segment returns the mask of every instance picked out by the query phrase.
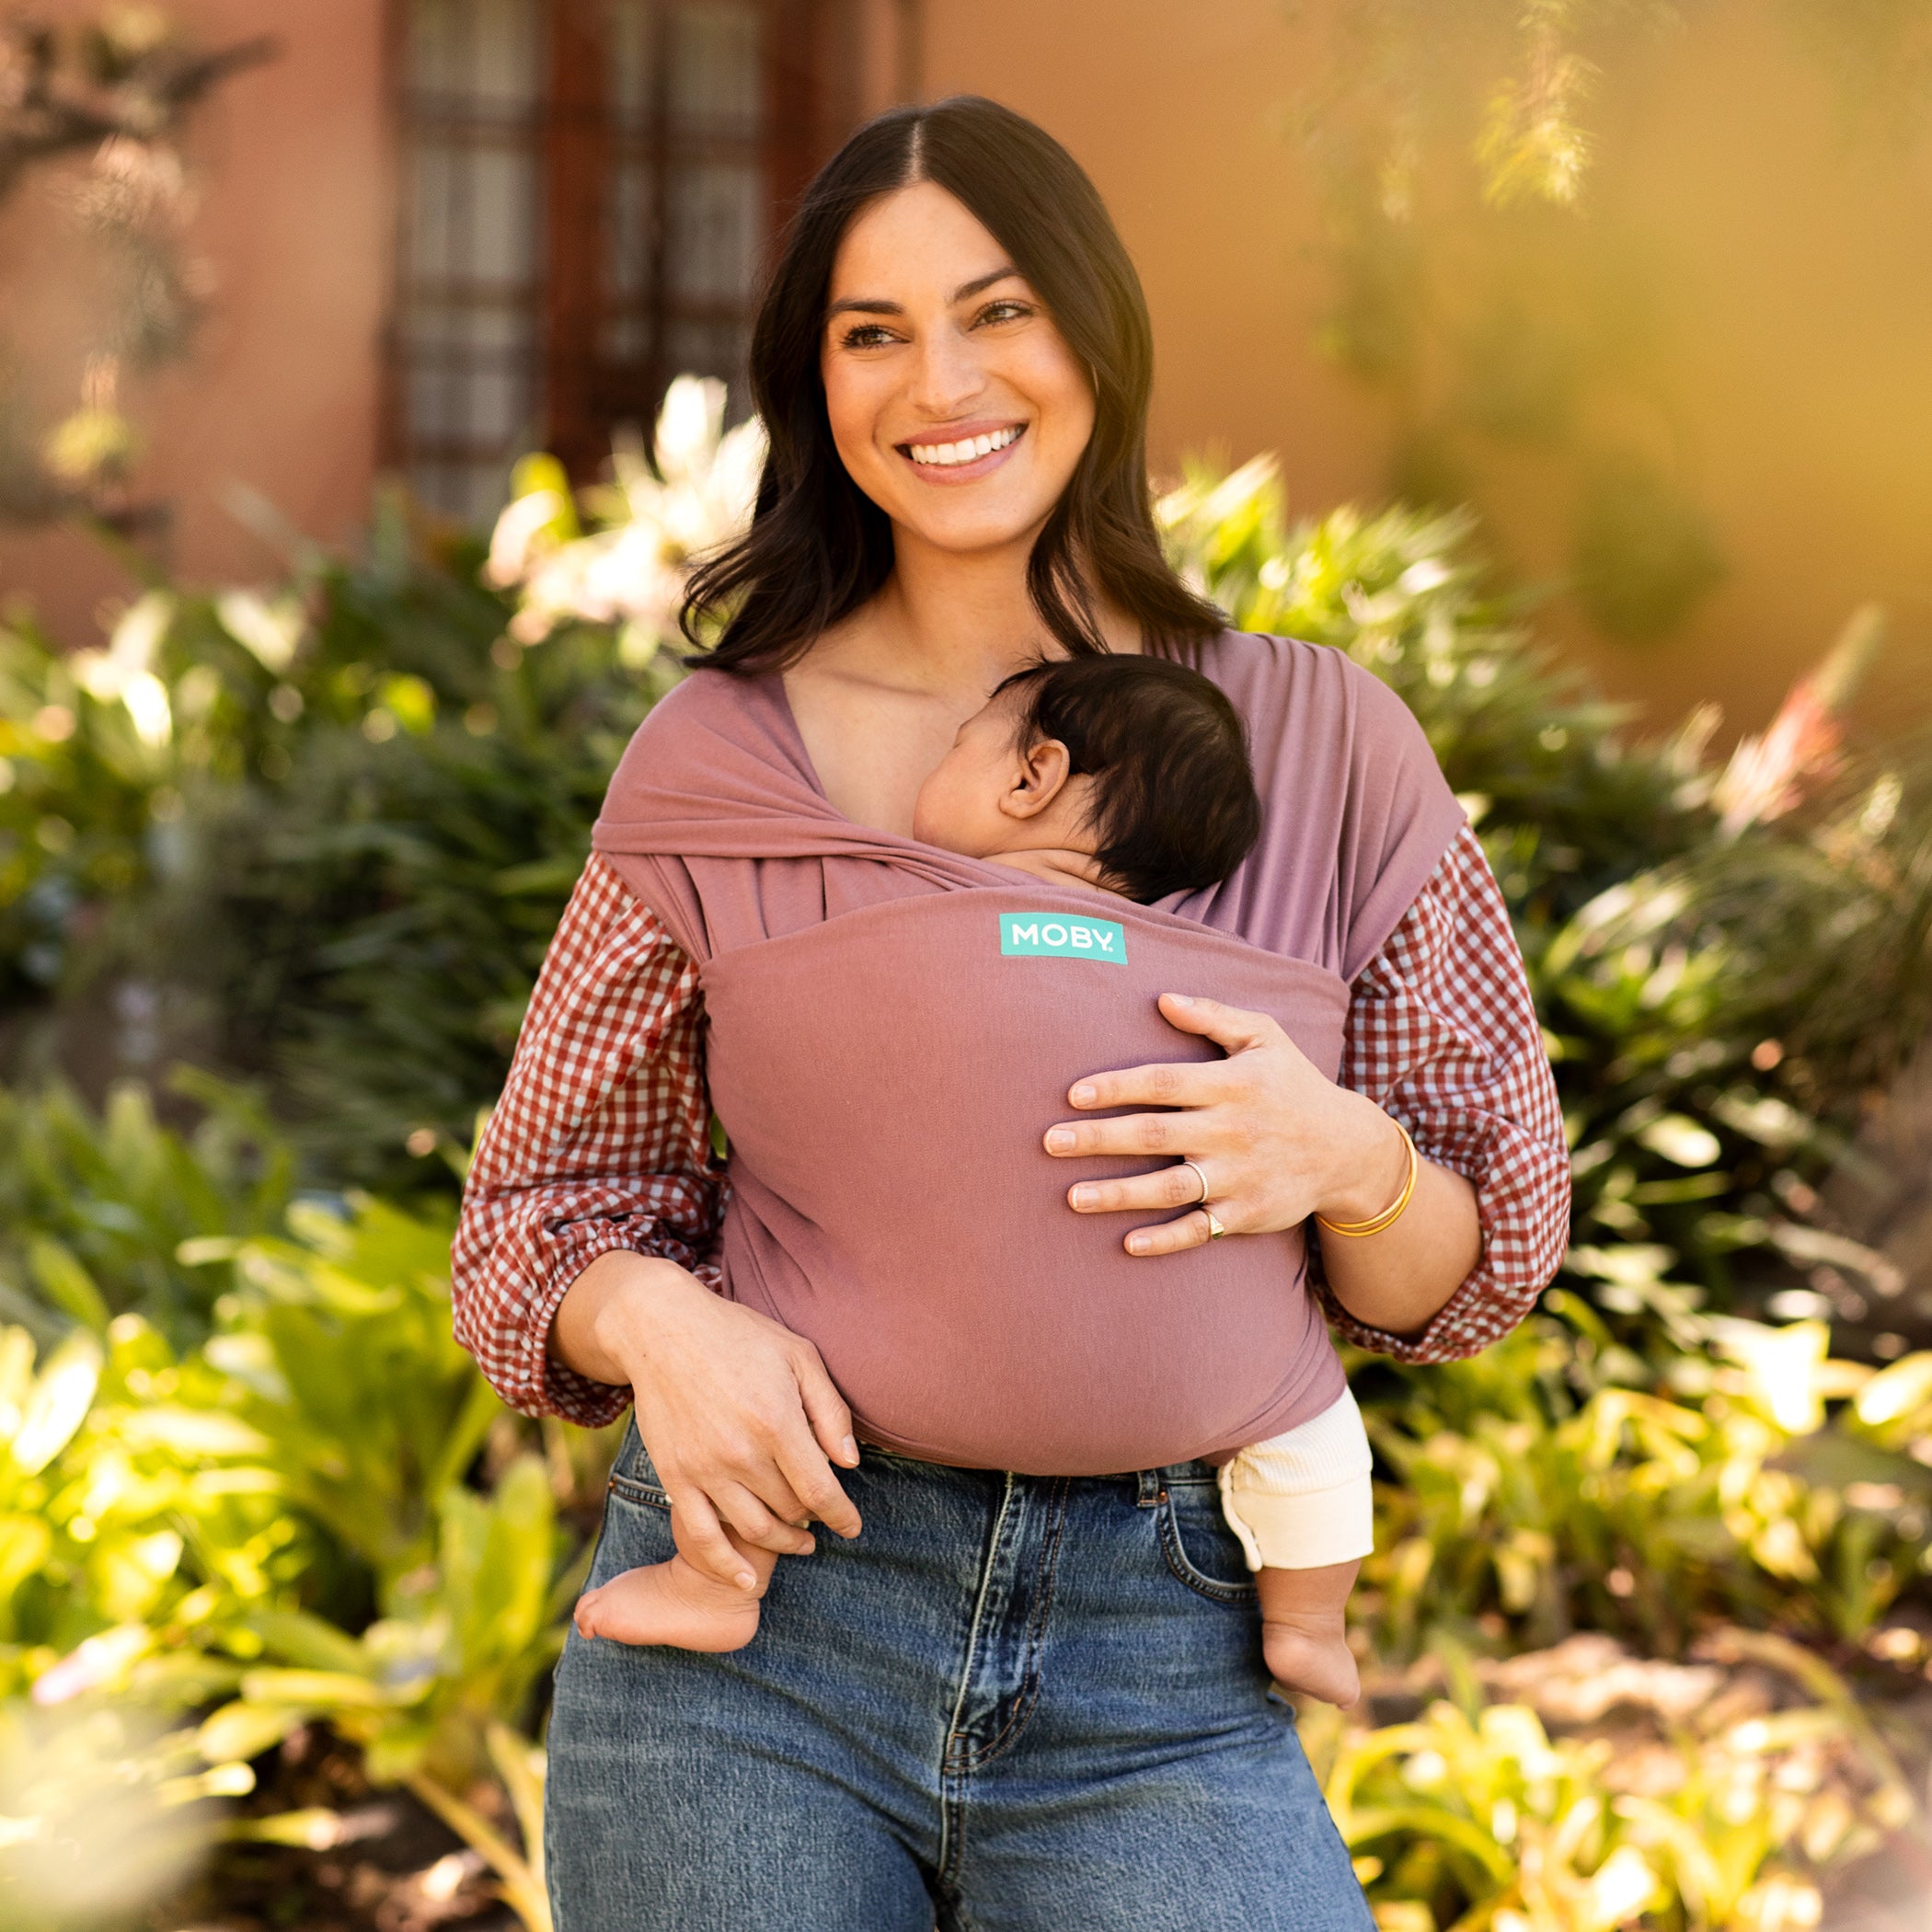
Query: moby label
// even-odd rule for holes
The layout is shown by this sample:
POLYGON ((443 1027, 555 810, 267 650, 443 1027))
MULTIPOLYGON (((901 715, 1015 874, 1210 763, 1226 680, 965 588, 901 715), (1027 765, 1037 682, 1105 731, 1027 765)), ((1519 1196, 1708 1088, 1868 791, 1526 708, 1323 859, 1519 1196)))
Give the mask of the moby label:
POLYGON ((1000 918, 1001 954, 1009 957, 1064 957, 1126 963, 1125 928, 1118 922, 1041 913, 1001 914, 1000 918))

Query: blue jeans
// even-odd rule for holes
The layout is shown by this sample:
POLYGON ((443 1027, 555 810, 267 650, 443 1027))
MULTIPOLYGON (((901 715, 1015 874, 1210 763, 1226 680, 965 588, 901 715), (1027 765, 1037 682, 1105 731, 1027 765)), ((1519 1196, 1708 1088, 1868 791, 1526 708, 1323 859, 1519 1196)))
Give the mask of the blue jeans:
MULTIPOLYGON (((852 1544, 821 1531, 816 1555, 779 1560, 752 1645, 715 1656, 569 1638, 556 1676, 545 1843, 558 1932, 1372 1932, 1372 1920, 1282 1702, 1270 1692, 1252 1585, 1205 1464, 1114 1478, 1052 1479, 947 1468, 870 1450, 844 1481, 866 1524, 852 1544)), ((667 1501, 633 1428, 615 1466, 592 1581, 673 1555, 667 1501)))

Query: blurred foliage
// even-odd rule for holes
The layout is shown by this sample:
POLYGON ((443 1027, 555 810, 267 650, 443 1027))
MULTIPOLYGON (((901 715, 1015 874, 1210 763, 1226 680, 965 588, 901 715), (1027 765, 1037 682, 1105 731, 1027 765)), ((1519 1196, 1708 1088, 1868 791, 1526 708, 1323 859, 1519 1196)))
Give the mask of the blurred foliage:
POLYGON ((683 646, 678 617, 693 563, 730 538, 749 520, 766 447, 762 423, 754 417, 726 431, 727 386, 717 379, 683 375, 670 383, 656 425, 649 461, 638 444, 621 439, 614 449, 611 483, 573 497, 561 465, 548 455, 525 458, 512 479, 512 502, 496 523, 484 575, 486 581, 519 596, 510 635, 526 644, 541 643, 561 626, 574 623, 617 627, 620 657, 636 669, 650 663, 660 648, 683 646))
POLYGON ((228 1271, 182 1262, 181 1245, 197 1236, 231 1236, 238 1229, 265 1234, 278 1227, 290 1199, 293 1163, 284 1143, 248 1098, 192 1069, 181 1068, 173 1080, 178 1096, 199 1104, 200 1119, 185 1135, 160 1123, 146 1088, 126 1080, 111 1090, 98 1122, 73 1089, 58 1082, 31 1094, 0 1088, 0 1317, 27 1323, 46 1339, 63 1319, 102 1331, 115 1314, 137 1309, 179 1349, 204 1337, 228 1271))
POLYGON ((1477 1358, 1425 1371, 1386 1369, 1365 1378, 1373 1440, 1389 1478, 1360 1608, 1378 1658, 1400 1663, 1441 1643, 1547 1648, 1583 1628, 1617 1633, 1650 1655, 1680 1656, 1714 1616, 1833 1642, 1860 1642, 1932 1569, 1932 1352, 1911 1353, 1882 1370, 1828 1358, 1828 1328, 1819 1321, 1775 1327, 1727 1318, 1700 1324, 1681 1351, 1655 1342, 1648 1359, 1624 1348, 1579 1296, 1558 1290, 1543 1314, 1477 1358))
POLYGON ((1875 1849, 1913 1817, 1915 1803, 1895 1757, 1859 1713, 1848 1686, 1827 1667, 1782 1639, 1725 1630, 1713 1647, 1773 1667, 1803 1689, 1803 1699, 1763 1714, 1713 1702, 1679 1727, 1673 1748, 1635 1753, 1611 1737, 1551 1736, 1535 1709, 1522 1704, 1436 1701, 1416 1720, 1368 1730, 1325 1710, 1305 1716, 1300 1729, 1383 1932, 1435 1932, 1438 1926, 1493 1926, 1497 1932, 1609 1932, 1628 1926, 1771 1932, 1818 1925, 1823 1911, 1818 1881, 1833 1866, 1875 1849))
POLYGON ((286 588, 199 597, 155 590, 123 614, 106 650, 64 655, 24 620, 0 630, 0 995, 52 1018, 57 999, 152 1006, 158 1050, 196 1048, 226 1067, 268 1076, 312 1167, 330 1178, 406 1190, 424 1185, 426 1156, 468 1146, 477 1111, 494 1098, 542 953, 583 858, 603 788, 630 730, 673 672, 626 665, 609 631, 571 625, 532 651, 505 636, 506 604, 475 581, 480 554, 420 531, 393 501, 381 509, 370 560, 353 565, 305 553, 286 588))
MULTIPOLYGON (((1328 354, 1382 397, 1395 427, 1394 489, 1422 503, 1480 500, 1492 483, 1516 497, 1530 477, 1555 521, 1567 582, 1587 619, 1606 638, 1645 646, 1675 632, 1725 573, 1724 538, 1703 505, 1687 427, 1696 412, 1673 348, 1674 263, 1640 202, 1618 192, 1635 127, 1656 107, 1658 49, 1754 13, 1775 29, 1838 106, 1846 153, 1882 141, 1893 166, 1925 129, 1932 61, 1932 10, 1920 0, 1767 0, 1743 10, 1680 0, 1364 0, 1340 8, 1291 8, 1306 30, 1286 117, 1324 198, 1331 294, 1317 339, 1328 354)), ((1726 68, 1707 53, 1678 124, 1702 141, 1699 104, 1726 68)))
MULTIPOLYGON (((142 1732, 121 1783, 156 1785, 155 1806, 252 1789, 250 1761, 318 1718, 362 1747, 373 1779, 406 1783, 492 1860, 529 1924, 544 1924, 527 1861, 469 1802, 477 1779, 502 1779, 514 1799, 539 1773, 522 1737, 589 1557, 558 1523, 559 1502, 581 1512, 589 1468, 545 1448, 504 1411, 450 1334, 447 1208, 423 1219, 364 1200, 338 1212, 297 1205, 286 1236, 231 1231, 190 1239, 172 1258, 189 1269, 220 1261, 234 1272, 204 1345, 177 1352, 138 1312, 73 1328, 40 1358, 26 1328, 0 1329, 0 1672, 12 1720, 79 1753, 108 1716, 142 1732)), ((36 1862, 53 1852, 35 1828, 0 1844, 0 1898, 36 1862)), ((91 1847, 98 1822, 68 1815, 59 1791, 42 1791, 46 1830, 91 1847)))

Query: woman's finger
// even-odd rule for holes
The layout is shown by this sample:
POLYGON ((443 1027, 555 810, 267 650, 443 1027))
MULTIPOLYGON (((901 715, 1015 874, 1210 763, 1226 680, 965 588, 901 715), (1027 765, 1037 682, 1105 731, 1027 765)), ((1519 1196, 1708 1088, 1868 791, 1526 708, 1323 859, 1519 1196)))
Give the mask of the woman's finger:
POLYGON ((1122 1242, 1129 1253, 1137 1257, 1165 1255, 1206 1245, 1213 1236, 1204 1212, 1197 1210, 1168 1222, 1133 1230, 1122 1242))
POLYGON ((667 1479, 665 1487, 679 1532, 678 1547, 693 1564, 725 1584, 748 1590, 755 1589, 757 1578, 743 1557, 731 1546, 708 1499, 700 1490, 690 1488, 673 1489, 667 1479))
POLYGON ((1166 1156, 1179 1157, 1202 1150, 1203 1143, 1203 1110, 1192 1110, 1174 1113, 1122 1115, 1103 1121, 1061 1123, 1049 1130, 1042 1142, 1048 1152, 1058 1157, 1084 1156, 1166 1156))
POLYGON ((797 1523, 808 1513, 794 1499, 773 1505, 740 1483, 727 1483, 718 1486, 710 1499, 720 1519, 748 1544, 781 1555, 802 1556, 811 1554, 815 1547, 811 1535, 797 1523))
POLYGON ((800 1412, 795 1428, 787 1428, 773 1443, 773 1457, 778 1470, 809 1513, 845 1538, 856 1536, 863 1526, 859 1513, 845 1491, 800 1412))
POLYGON ((1224 1097, 1226 1086, 1226 1063, 1223 1061, 1160 1063, 1085 1076, 1069 1089, 1069 1105, 1083 1110, 1115 1107, 1155 1105, 1177 1108, 1202 1107, 1224 1097))
POLYGON ((1210 1039, 1230 1055, 1269 1043, 1276 1036, 1284 1037, 1277 1021, 1268 1015, 1191 995, 1170 994, 1161 995, 1159 1005, 1163 1017, 1179 1029, 1210 1039))
POLYGON ((1068 1190, 1068 1204, 1081 1213, 1099 1213, 1133 1211, 1174 1210, 1200 1203, 1203 1199, 1202 1177, 1193 1164, 1182 1163, 1143 1175, 1078 1182, 1068 1190))
POLYGON ((852 1414, 831 1378, 815 1346, 799 1337, 794 1355, 794 1370, 806 1416, 821 1448, 831 1461, 846 1467, 857 1466, 860 1454, 854 1435, 852 1414))

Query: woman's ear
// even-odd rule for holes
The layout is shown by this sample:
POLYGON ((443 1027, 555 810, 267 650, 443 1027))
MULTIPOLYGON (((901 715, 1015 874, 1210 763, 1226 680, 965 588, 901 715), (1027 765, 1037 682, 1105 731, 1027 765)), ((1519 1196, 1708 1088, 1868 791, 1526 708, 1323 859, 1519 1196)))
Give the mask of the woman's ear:
POLYGON ((998 800, 1003 814, 1022 821, 1033 819, 1050 808, 1064 790, 1071 773, 1071 754, 1064 742, 1045 738, 1016 753, 1013 780, 998 800))

